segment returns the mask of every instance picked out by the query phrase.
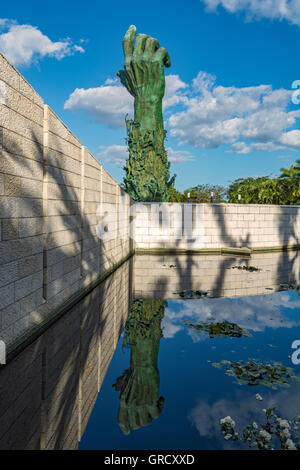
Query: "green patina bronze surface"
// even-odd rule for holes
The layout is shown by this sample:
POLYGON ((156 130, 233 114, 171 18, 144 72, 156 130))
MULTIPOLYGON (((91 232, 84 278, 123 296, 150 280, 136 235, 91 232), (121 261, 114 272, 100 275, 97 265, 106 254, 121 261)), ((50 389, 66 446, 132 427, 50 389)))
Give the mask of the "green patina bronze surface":
POLYGON ((136 429, 149 424, 162 413, 164 402, 164 398, 159 396, 159 388, 160 382, 159 371, 157 365, 160 340, 162 336, 161 322, 167 302, 160 300, 149 300, 136 300, 133 305, 129 313, 125 328, 123 346, 130 348, 130 367, 123 372, 122 376, 118 377, 113 387, 116 391, 120 391, 120 406, 118 414, 118 420, 120 427, 124 434, 129 434, 132 429, 136 429))
POLYGON ((123 48, 125 59, 124 69, 118 72, 121 82, 134 98, 134 121, 126 119, 127 141, 129 153, 125 168, 126 174, 124 178, 124 188, 135 201, 162 201, 167 202, 169 198, 168 191, 174 182, 175 176, 170 179, 170 165, 164 145, 166 134, 163 124, 162 101, 165 90, 165 82, 164 67, 171 66, 169 54, 166 49, 160 46, 158 40, 145 34, 138 34, 135 39, 136 27, 132 25, 126 33, 123 42, 123 48))

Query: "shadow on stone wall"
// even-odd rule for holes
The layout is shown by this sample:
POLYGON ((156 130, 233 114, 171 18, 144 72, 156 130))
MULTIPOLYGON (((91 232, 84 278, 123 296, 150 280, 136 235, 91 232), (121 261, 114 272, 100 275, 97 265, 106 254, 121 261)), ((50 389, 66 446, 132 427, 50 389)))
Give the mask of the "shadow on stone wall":
MULTIPOLYGON (((227 229, 224 212, 224 209, 221 205, 212 205, 214 215, 217 220, 221 234, 221 238, 224 242, 224 246, 229 246, 239 248, 248 246, 250 242, 250 234, 248 233, 245 237, 233 238, 229 233, 227 229)), ((192 271, 194 266, 196 266, 195 259, 191 254, 184 257, 184 265, 181 261, 183 256, 174 254, 174 260, 178 274, 178 280, 184 279, 184 286, 190 286, 193 284, 192 271)), ((214 288, 212 289, 211 294, 217 297, 220 296, 224 286, 224 278, 226 274, 226 270, 232 265, 232 258, 224 257, 219 270, 219 273, 216 279, 214 288)), ((179 249, 181 240, 178 239, 174 248, 179 249)), ((249 259, 245 258, 245 264, 248 265, 249 259)), ((192 244, 196 239, 191 239, 188 241, 192 244)), ((157 285, 161 285, 159 281, 157 285)), ((186 287, 187 289, 192 287, 186 287)))
MULTIPOLYGON (((96 235, 95 224, 91 225, 89 217, 80 211, 79 187, 75 188, 69 174, 51 166, 47 168, 50 181, 56 185, 56 198, 59 208, 54 216, 43 219, 43 185, 44 173, 43 148, 38 135, 31 133, 32 159, 25 157, 21 138, 12 139, 13 132, 6 132, 1 138, 1 167, 4 174, 4 194, 0 206, 0 214, 3 229, 0 253, 1 261, 1 284, 7 293, 2 290, 1 329, 0 337, 10 345, 22 340, 47 320, 50 312, 79 290, 84 280, 84 273, 95 272, 95 259, 87 255, 92 247, 97 249, 98 257, 97 264, 100 270, 101 266, 113 265, 116 260, 108 256, 105 244, 96 235), (72 242, 65 245, 56 243, 58 217, 60 225, 59 233, 65 232, 72 242), (90 247, 83 253, 82 234, 86 240, 90 240, 90 247)), ((75 426, 78 419, 82 424, 82 429, 78 431, 80 436, 84 429, 87 415, 92 409, 89 403, 82 416, 75 418, 78 400, 85 400, 78 395, 78 380, 84 385, 81 374, 87 374, 92 381, 90 373, 95 352, 94 341, 101 341, 107 334, 107 329, 113 320, 112 314, 113 308, 109 301, 113 302, 117 292, 111 293, 111 280, 107 280, 104 288, 100 287, 83 300, 57 324, 45 333, 47 339, 39 338, 11 362, 0 370, 0 412, 1 428, 0 445, 1 449, 50 448, 72 448, 77 445, 77 431, 72 434, 69 427, 75 426)), ((113 351, 121 332, 125 318, 115 324, 113 351)), ((122 307, 126 315, 131 301, 130 295, 122 307)), ((132 266, 128 274, 132 280, 132 266)), ((127 282, 125 291, 130 292, 127 282)))
MULTIPOLYGON (((1 338, 9 344, 31 327, 43 322, 49 312, 75 293, 90 280, 85 281, 85 275, 93 274, 94 278, 117 261, 113 256, 113 251, 108 249, 108 244, 97 237, 95 221, 91 225, 91 214, 81 213, 80 204, 80 187, 74 187, 72 176, 78 176, 51 165, 45 166, 43 159, 43 146, 38 142, 39 137, 32 132, 30 143, 32 147, 32 159, 25 157, 22 143, 23 137, 11 138, 14 134, 5 130, 2 140, 1 165, 4 178, 4 193, 0 205, 0 216, 2 220, 2 240, 0 244, 1 269, 0 282, 1 291, 0 314, 2 318, 1 338), (50 197, 46 203, 51 209, 49 213, 42 198, 46 187, 43 181, 46 169, 51 189, 55 188, 55 194, 50 197)), ((92 214, 96 220, 97 214, 92 214)))
MULTIPOLYGON (((281 246, 296 245, 300 245, 299 236, 296 232, 295 228, 296 222, 297 217, 299 213, 299 207, 293 207, 293 221, 291 233, 287 235, 286 231, 286 227, 287 221, 282 209, 279 220, 279 232, 281 239, 281 246)), ((295 266, 296 262, 299 258, 299 250, 293 251, 282 250, 280 260, 278 264, 278 278, 280 278, 281 272, 286 269, 290 274, 290 279, 287 281, 293 283, 298 279, 299 281, 299 271, 297 274, 295 271, 295 266)))
MULTIPOLYGON (((196 256, 189 254, 183 255, 175 252, 169 255, 166 254, 156 255, 161 257, 162 263, 169 263, 177 268, 173 269, 172 280, 175 276, 181 289, 202 289, 201 284, 196 286, 193 277, 194 270, 201 261, 206 262, 205 260, 208 255, 200 254, 196 256)), ((209 290, 210 295, 216 297, 223 296, 225 287, 227 292, 232 291, 234 296, 234 289, 228 289, 226 279, 230 279, 229 271, 234 265, 238 265, 246 267, 253 266, 255 255, 250 256, 226 255, 221 256, 215 255, 218 262, 218 273, 215 277, 214 284, 209 290)), ((277 264, 277 279, 274 278, 274 266, 271 267, 273 288, 278 289, 281 283, 292 282, 299 278, 299 273, 294 272, 299 268, 298 264, 299 258, 299 251, 285 250, 284 249, 280 252, 275 252, 273 258, 277 264)), ((251 246, 251 240, 250 231, 244 231, 245 235, 233 237, 230 232, 226 224, 225 209, 222 205, 212 205, 212 209, 220 231, 220 237, 223 242, 224 247, 242 248, 251 246)), ((292 208, 294 215, 292 221, 292 226, 286 224, 292 219, 287 214, 285 209, 279 207, 280 213, 278 219, 278 232, 281 238, 278 242, 278 246, 297 245, 298 241, 296 221, 299 213, 299 207, 292 208)), ((169 291, 170 278, 163 277, 158 280, 158 293, 152 291, 155 298, 165 298, 162 285, 163 281, 165 284, 165 291, 169 291)), ((162 228, 167 228, 168 220, 162 219, 162 228)), ((178 239, 174 247, 176 249, 180 249, 180 239, 178 239)), ((254 295, 255 289, 249 289, 249 295, 254 295)), ((189 239, 191 248, 196 239, 189 239)), ((161 249, 164 250, 164 242, 161 242, 161 249)), ((152 269, 158 276, 155 265, 152 269)), ((147 269, 148 261, 146 261, 144 268, 147 269)), ((151 279, 152 274, 150 270, 149 275, 151 279)), ((272 257, 272 251, 268 254, 272 257)))
MULTIPOLYGON (((250 235, 248 232, 246 236, 241 236, 236 239, 232 237, 229 233, 227 228, 225 219, 224 208, 220 205, 217 206, 213 204, 211 206, 215 217, 218 223, 220 230, 221 234, 221 238, 224 242, 224 245, 237 248, 248 247, 250 243, 250 235)), ((224 287, 224 279, 226 274, 226 270, 232 265, 232 259, 227 258, 225 257, 221 264, 219 271, 219 274, 215 282, 215 285, 212 291, 212 295, 216 296, 220 296, 222 291, 224 287)), ((249 262, 249 258, 245 258, 245 265, 248 266, 249 262)))

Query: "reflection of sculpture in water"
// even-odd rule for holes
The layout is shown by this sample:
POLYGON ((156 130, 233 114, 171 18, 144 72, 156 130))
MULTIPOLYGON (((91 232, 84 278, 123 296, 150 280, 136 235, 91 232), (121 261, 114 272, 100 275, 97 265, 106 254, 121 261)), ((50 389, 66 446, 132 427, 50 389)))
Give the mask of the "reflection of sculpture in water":
POLYGON ((161 300, 136 300, 133 305, 129 313, 125 328, 123 347, 130 347, 131 352, 129 369, 125 370, 122 376, 118 377, 113 387, 116 391, 120 391, 120 406, 118 416, 118 422, 124 434, 129 434, 131 429, 136 429, 149 424, 162 413, 164 402, 164 397, 158 397, 160 381, 157 364, 160 340, 162 336, 161 322, 164 315, 164 309, 168 302, 161 300))

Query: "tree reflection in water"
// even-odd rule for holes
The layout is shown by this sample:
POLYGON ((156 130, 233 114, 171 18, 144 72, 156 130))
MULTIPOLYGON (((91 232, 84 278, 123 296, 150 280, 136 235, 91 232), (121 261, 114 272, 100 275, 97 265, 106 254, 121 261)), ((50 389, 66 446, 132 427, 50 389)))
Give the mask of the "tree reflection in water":
POLYGON ((160 382, 159 371, 157 367, 158 356, 160 340, 163 335, 161 325, 167 303, 165 300, 151 300, 146 299, 135 301, 129 313, 124 332, 123 348, 130 347, 130 367, 118 378, 113 386, 114 390, 120 391, 120 406, 118 414, 118 422, 124 434, 129 434, 132 429, 138 429, 151 423, 154 419, 159 417, 162 411, 164 404, 164 398, 159 396, 159 388, 160 382))

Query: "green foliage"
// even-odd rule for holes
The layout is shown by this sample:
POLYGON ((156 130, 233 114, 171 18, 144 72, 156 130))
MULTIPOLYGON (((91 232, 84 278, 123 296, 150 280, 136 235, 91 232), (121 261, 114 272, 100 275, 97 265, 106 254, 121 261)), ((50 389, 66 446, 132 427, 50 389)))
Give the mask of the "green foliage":
POLYGON ((241 203, 252 204, 284 204, 284 194, 282 185, 278 179, 272 179, 267 176, 255 178, 250 177, 248 178, 240 178, 234 181, 229 187, 228 192, 229 202, 236 203, 238 202, 238 194, 241 194, 241 203))
POLYGON ((300 159, 298 159, 295 165, 291 165, 288 169, 282 168, 280 176, 277 178, 272 178, 268 176, 264 176, 255 178, 250 177, 237 179, 228 187, 228 198, 230 203, 238 203, 238 194, 241 194, 241 203, 251 204, 272 204, 295 205, 300 204, 300 159))
POLYGON ((184 197, 186 201, 188 200, 187 196, 190 192, 190 196, 189 200, 192 202, 203 203, 207 203, 211 202, 211 195, 212 191, 214 194, 213 198, 213 202, 223 202, 226 197, 227 191, 224 187, 217 185, 201 184, 194 187, 189 188, 184 191, 184 197))
POLYGON ((283 190, 285 194, 285 204, 293 204, 297 205, 300 204, 300 159, 297 159, 295 165, 291 165, 288 169, 282 168, 281 171, 282 172, 278 179, 282 186, 283 190))
POLYGON ((170 186, 168 191, 169 195, 169 202, 184 202, 185 200, 185 196, 181 193, 172 185, 173 186, 170 186))

